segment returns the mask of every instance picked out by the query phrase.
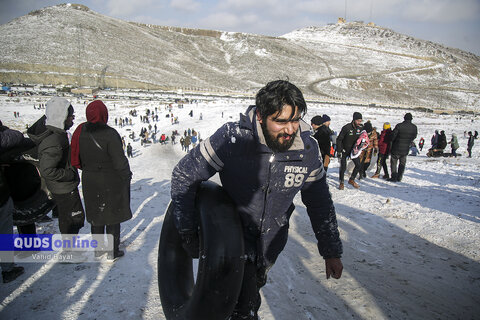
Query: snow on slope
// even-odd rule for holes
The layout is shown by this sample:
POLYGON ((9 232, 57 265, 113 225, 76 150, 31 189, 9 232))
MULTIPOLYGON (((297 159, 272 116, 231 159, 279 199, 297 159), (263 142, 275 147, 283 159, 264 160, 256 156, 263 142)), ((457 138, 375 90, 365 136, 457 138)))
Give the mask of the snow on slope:
MULTIPOLYGON (((319 257, 307 214, 299 196, 295 199, 296 209, 291 220, 290 237, 286 248, 269 274, 269 279, 262 291, 261 318, 283 320, 300 319, 476 319, 480 313, 480 161, 479 143, 473 148, 473 159, 466 158, 464 130, 479 130, 478 121, 466 116, 434 115, 413 111, 413 122, 418 125, 419 135, 428 142, 435 129, 445 130, 448 138, 454 132, 459 137, 461 158, 426 158, 424 150, 419 157, 409 157, 403 182, 396 184, 370 178, 360 181, 359 191, 348 187, 343 191, 338 190, 338 161, 333 160, 328 171, 328 181, 335 204, 344 248, 344 274, 340 280, 326 280, 323 260, 319 257)), ((24 264, 26 271, 17 281, 0 285, 0 319, 164 319, 158 293, 156 270, 157 246, 165 209, 169 201, 171 169, 183 155, 179 144, 140 146, 139 141, 132 141, 135 157, 130 162, 133 173, 131 203, 134 219, 122 224, 122 240, 127 255, 114 263, 52 264, 24 264)), ((171 125, 163 104, 128 100, 108 101, 110 126, 116 117, 125 117, 134 106, 141 115, 147 108, 160 110, 159 130, 169 134, 175 129, 180 132, 193 127, 204 139, 226 121, 235 121, 248 105, 225 100, 187 105, 182 109, 174 107, 173 112, 179 119, 179 125, 171 125), (194 117, 187 116, 194 109, 194 117), (204 120, 198 120, 201 112, 204 120)), ((380 109, 325 105, 309 105, 308 121, 313 115, 327 113, 332 119, 332 128, 337 131, 350 120, 353 111, 359 111, 379 129, 386 120, 394 125, 403 120, 403 113, 380 109)), ((32 105, 49 99, 45 97, 12 99, 0 96, 0 118, 6 126, 20 129, 42 116, 42 110, 34 110, 32 105), (20 111, 20 119, 13 119, 13 111, 20 111)), ((84 100, 72 100, 76 113, 76 126, 84 120, 84 100)), ((124 137, 133 129, 137 136, 143 125, 136 116, 132 127, 115 127, 124 137)), ((38 232, 59 232, 55 222, 39 224, 38 232)), ((87 225, 80 232, 90 232, 87 225)))
POLYGON ((43 84, 98 87, 155 89, 191 92, 228 93, 243 93, 252 94, 271 79, 289 79, 300 87, 306 95, 328 101, 359 102, 366 105, 373 103, 378 105, 420 107, 478 111, 480 107, 480 58, 470 53, 400 34, 385 28, 357 23, 347 23, 300 29, 280 37, 271 37, 251 34, 158 26, 128 22, 102 15, 80 5, 67 5, 63 4, 38 10, 0 26, 0 57, 0 81, 9 83, 43 84), (334 79, 341 79, 344 86, 338 87, 334 79))

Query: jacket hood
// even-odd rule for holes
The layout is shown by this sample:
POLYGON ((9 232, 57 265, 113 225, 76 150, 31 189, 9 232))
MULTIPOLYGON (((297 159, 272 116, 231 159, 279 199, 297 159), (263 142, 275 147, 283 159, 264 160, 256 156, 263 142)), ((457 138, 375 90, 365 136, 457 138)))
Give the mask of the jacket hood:
POLYGON ((88 105, 86 109, 86 118, 89 123, 101 123, 106 124, 108 120, 108 112, 107 108, 104 103, 100 100, 95 100, 88 105))
POLYGON ((68 109, 71 103, 67 99, 59 97, 54 97, 47 102, 45 110, 46 121, 46 125, 58 128, 64 130, 64 123, 68 115, 68 109))
POLYGON ((51 130, 47 130, 45 122, 46 122, 46 116, 44 115, 28 128, 27 133, 28 137, 36 144, 38 145, 44 138, 51 134, 51 130))

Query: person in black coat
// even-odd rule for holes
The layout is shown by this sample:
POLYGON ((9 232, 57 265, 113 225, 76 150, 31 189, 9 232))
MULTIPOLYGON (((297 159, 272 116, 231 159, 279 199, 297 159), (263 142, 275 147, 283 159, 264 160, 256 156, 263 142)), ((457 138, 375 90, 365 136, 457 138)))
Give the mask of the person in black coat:
POLYGON ((447 144, 447 140, 444 129, 440 133, 438 141, 438 149, 441 149, 442 151, 446 148, 447 144))
MULTIPOLYGON (((117 131, 107 125, 108 112, 106 107, 101 100, 96 100, 87 105, 86 112, 87 122, 78 126, 72 137, 72 165, 82 169, 82 184, 87 220, 91 225, 91 234, 111 234, 113 238, 113 251, 108 251, 108 259, 113 260, 124 255, 123 251, 119 249, 120 239, 120 223, 131 219, 132 215, 130 207, 130 183, 132 174, 126 157, 123 150, 121 138, 117 131)), ((98 258, 105 252, 100 250, 95 253, 98 258)))
POLYGON ((329 127, 331 119, 328 115, 324 114, 323 116, 314 116, 311 120, 311 125, 315 132, 313 136, 317 141, 319 146, 320 152, 322 156, 324 169, 327 171, 330 160, 331 154, 331 146, 332 148, 331 136, 333 132, 329 127))
MULTIPOLYGON (((343 126, 340 133, 337 138, 337 150, 338 156, 341 160, 341 163, 339 173, 339 189, 342 190, 344 189, 344 175, 347 165, 347 159, 350 155, 354 145, 360 135, 363 128, 362 123, 362 115, 358 112, 354 112, 352 122, 349 123, 343 126)), ((349 182, 354 188, 359 188, 359 186, 355 181, 356 176, 360 170, 361 166, 360 160, 357 156, 357 158, 351 160, 355 163, 355 167, 350 177, 349 182)))
MULTIPOLYGON (((4 166, 0 162, 0 234, 13 234, 13 218, 14 207, 12 199, 10 195, 10 190, 7 179, 4 174, 4 166)), ((12 281, 22 274, 24 273, 24 268, 20 266, 16 266, 13 262, 14 256, 12 251, 4 251, 0 253, 0 268, 2 271, 2 279, 4 284, 12 281)), ((2 125, 0 120, 0 155, 6 150, 20 144, 24 138, 22 133, 16 130, 9 129, 8 127, 2 125)))
POLYGON ((396 182, 400 182, 402 179, 406 164, 407 156, 409 152, 412 141, 416 138, 417 134, 417 126, 412 123, 412 117, 411 113, 406 113, 404 117, 404 121, 396 125, 392 133, 392 137, 391 160, 391 170, 392 174, 390 179, 388 181, 396 182), (397 164, 399 161, 398 167, 397 169, 397 164))

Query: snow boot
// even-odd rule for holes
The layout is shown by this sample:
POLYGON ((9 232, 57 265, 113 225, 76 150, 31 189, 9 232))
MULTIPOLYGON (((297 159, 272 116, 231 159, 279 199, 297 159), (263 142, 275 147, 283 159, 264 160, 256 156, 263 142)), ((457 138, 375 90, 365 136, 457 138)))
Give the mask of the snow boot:
POLYGON ((348 183, 354 187, 354 188, 358 189, 360 186, 356 183, 354 179, 349 179, 348 183))
POLYGON ((107 260, 114 261, 118 259, 119 258, 124 256, 124 251, 122 250, 117 250, 119 249, 112 251, 108 252, 107 259, 107 260))
POLYGON ((397 173, 392 173, 392 176, 386 180, 392 182, 396 182, 398 181, 397 178, 397 173))
POLYGON ((24 268, 20 266, 13 266, 10 270, 6 271, 2 271, 2 277, 3 283, 8 283, 14 280, 22 274, 24 273, 24 268))
POLYGON ((390 179, 390 177, 388 173, 384 175, 383 176, 382 178, 386 180, 390 179))
POLYGON ((102 256, 106 253, 108 252, 103 249, 105 248, 98 248, 96 249, 95 249, 94 253, 94 257, 96 258, 100 258, 102 256))
POLYGON ((375 173, 371 178, 379 178, 379 173, 375 173))
POLYGON ((342 182, 340 182, 339 186, 339 190, 344 190, 344 183, 342 182))

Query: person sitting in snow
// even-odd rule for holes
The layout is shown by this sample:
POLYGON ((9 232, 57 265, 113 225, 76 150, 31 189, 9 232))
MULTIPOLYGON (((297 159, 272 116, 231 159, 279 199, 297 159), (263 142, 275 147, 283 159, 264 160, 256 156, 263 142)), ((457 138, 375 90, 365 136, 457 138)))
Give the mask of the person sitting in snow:
POLYGON ((414 141, 412 141, 410 145, 410 151, 409 155, 412 156, 417 156, 419 153, 418 149, 414 141))

